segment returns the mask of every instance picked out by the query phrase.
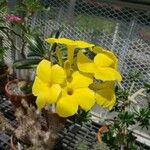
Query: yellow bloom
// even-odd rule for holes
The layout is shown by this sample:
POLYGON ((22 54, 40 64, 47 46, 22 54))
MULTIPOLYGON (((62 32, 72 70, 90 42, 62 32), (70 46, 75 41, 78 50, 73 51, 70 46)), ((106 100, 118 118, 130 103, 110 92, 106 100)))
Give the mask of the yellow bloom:
POLYGON ((95 90, 96 94, 95 95, 96 103, 103 107, 106 107, 110 109, 111 110, 115 104, 116 100, 114 85, 114 82, 108 81, 101 83, 93 83, 95 84, 91 85, 91 88, 95 90))
POLYGON ((80 51, 77 56, 77 63, 79 70, 83 72, 90 73, 94 74, 94 76, 97 80, 98 79, 105 81, 112 81, 116 80, 121 81, 122 79, 121 75, 120 74, 116 69, 116 68, 115 64, 116 65, 114 61, 110 56, 109 58, 109 55, 105 53, 99 53, 94 57, 94 61, 91 60, 87 57, 80 51))
POLYGON ((67 83, 67 86, 63 88, 62 93, 62 95, 58 101, 56 105, 56 111, 60 116, 64 117, 68 117, 73 115, 77 112, 79 105, 82 109, 86 110, 90 110, 94 104, 95 103, 95 99, 94 92, 90 89, 88 87, 93 81, 93 79, 80 73, 77 71, 72 74, 72 81, 67 83))
POLYGON ((112 66, 110 66, 116 69, 118 68, 118 60, 116 56, 115 57, 114 53, 101 47, 97 46, 96 46, 91 49, 89 50, 91 50, 95 53, 97 54, 100 53, 107 55, 107 57, 108 57, 113 60, 112 66))
POLYGON ((42 60, 37 67, 36 73, 37 75, 34 82, 32 89, 33 94, 38 97, 37 98, 36 103, 38 107, 39 108, 41 109, 46 103, 51 104, 56 102, 61 92, 61 88, 60 84, 62 84, 66 78, 64 70, 58 65, 57 64, 52 66, 51 62, 50 62, 47 60, 42 60))
POLYGON ((67 58, 72 64, 73 60, 74 50, 77 48, 90 48, 94 46, 95 45, 82 41, 77 41, 79 40, 76 41, 64 38, 57 38, 59 39, 53 38, 49 38, 45 40, 49 43, 54 43, 63 44, 67 46, 68 54, 67 58))

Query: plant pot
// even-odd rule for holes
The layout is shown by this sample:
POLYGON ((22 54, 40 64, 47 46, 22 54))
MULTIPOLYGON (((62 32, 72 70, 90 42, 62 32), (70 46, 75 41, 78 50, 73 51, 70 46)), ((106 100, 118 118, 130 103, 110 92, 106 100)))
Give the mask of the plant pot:
POLYGON ((104 125, 105 126, 100 127, 97 133, 97 138, 99 142, 99 143, 103 143, 102 138, 103 133, 109 132, 108 131, 108 126, 104 125))
POLYGON ((17 138, 16 140, 15 136, 12 135, 10 138, 10 144, 11 150, 17 150, 16 144, 17 138))
POLYGON ((5 88, 6 94, 10 100, 12 104, 14 110, 19 107, 22 106, 21 101, 23 100, 27 101, 29 105, 31 104, 35 106, 36 106, 35 102, 36 98, 32 93, 28 94, 17 94, 10 90, 9 88, 11 84, 18 84, 19 81, 22 81, 20 80, 16 80, 18 79, 10 81, 6 84, 5 88))
POLYGON ((1 68, 0 69, 0 93, 5 94, 5 86, 8 81, 8 78, 7 77, 9 73, 8 68, 8 67, 9 66, 5 65, 1 68))

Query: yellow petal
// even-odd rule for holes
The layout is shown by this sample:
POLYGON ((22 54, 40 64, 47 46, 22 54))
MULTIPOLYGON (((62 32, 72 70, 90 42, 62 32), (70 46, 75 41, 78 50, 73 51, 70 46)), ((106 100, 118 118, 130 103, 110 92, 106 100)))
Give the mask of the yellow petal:
POLYGON ((93 91, 88 88, 80 88, 82 89, 78 89, 74 90, 74 97, 75 95, 77 100, 78 98, 79 105, 80 105, 82 109, 87 110, 85 111, 89 110, 94 106, 95 102, 95 95, 93 91))
POLYGON ((97 83, 99 82, 95 83, 92 83, 90 86, 91 89, 96 90, 106 89, 106 88, 110 89, 114 89, 114 83, 115 85, 114 81, 106 81, 102 83, 97 83))
POLYGON ((54 84, 48 89, 50 90, 46 92, 49 92, 47 93, 47 97, 46 102, 50 104, 55 103, 57 102, 55 101, 57 101, 59 96, 61 92, 61 88, 59 84, 54 84), (49 93, 49 94, 48 95, 48 93, 49 93))
POLYGON ((40 88, 44 86, 45 86, 43 82, 36 76, 32 87, 32 91, 33 95, 38 96, 38 94, 42 91, 40 90, 44 88, 40 88))
POLYGON ((50 91, 50 88, 48 86, 44 85, 45 86, 41 86, 41 90, 38 94, 36 102, 38 108, 40 109, 44 107, 44 106, 47 102, 48 101, 51 99, 51 95, 49 91, 50 91))
POLYGON ((99 53, 107 55, 108 57, 114 61, 114 63, 112 65, 113 68, 117 69, 118 65, 118 60, 114 53, 101 47, 95 46, 97 47, 93 47, 92 50, 94 52, 97 54, 99 53))
POLYGON ((84 41, 75 41, 77 49, 78 48, 90 48, 94 46, 94 44, 91 44, 84 41))
POLYGON ((105 81, 116 81, 114 80, 121 81, 122 79, 122 78, 119 72, 114 69, 108 67, 106 68, 97 69, 95 72, 94 78, 95 77, 97 79, 99 79, 105 81))
POLYGON ((62 98, 58 100, 56 107, 56 114, 57 112, 59 116, 64 117, 68 117, 74 115, 76 113, 77 113, 78 108, 78 104, 76 100, 73 96, 65 96, 67 97, 62 97, 62 98))
POLYGON ((104 49, 105 48, 103 48, 99 46, 96 46, 92 48, 91 51, 95 53, 95 54, 102 53, 104 49))
POLYGON ((88 73, 94 73, 96 69, 96 67, 92 60, 91 60, 88 58, 80 51, 77 56, 77 65, 80 71, 88 73))
POLYGON ((68 84, 68 87, 74 89, 88 87, 93 81, 93 80, 90 76, 82 74, 79 72, 77 71, 72 74, 72 79, 71 83, 68 84))
POLYGON ((97 104, 101 105, 100 106, 109 108, 111 110, 114 105, 115 105, 116 99, 115 93, 114 90, 110 89, 103 89, 98 91, 97 91, 95 95, 96 100, 97 104))
POLYGON ((58 39, 54 38, 48 38, 44 40, 47 42, 50 43, 57 43, 58 39))
POLYGON ((57 38, 59 39, 55 38, 49 38, 45 40, 46 42, 51 43, 56 43, 68 45, 75 45, 75 42, 76 41, 72 40, 65 38, 57 38))
POLYGON ((36 104, 38 108, 38 109, 42 109, 45 105, 46 104, 45 97, 42 96, 44 95, 39 95, 36 100, 36 104))
POLYGON ((47 60, 43 60, 38 64, 36 72, 38 77, 39 78, 41 78, 39 79, 46 83, 50 83, 51 81, 51 62, 47 60))
POLYGON ((32 88, 32 92, 35 96, 39 96, 37 97, 37 101, 36 102, 38 107, 41 108, 47 103, 51 104, 56 102, 61 92, 61 88, 60 85, 56 84, 54 84, 50 86, 47 84, 46 84, 43 82, 37 77, 36 77, 32 88))
POLYGON ((66 60, 64 63, 64 69, 66 73, 67 78, 70 78, 71 76, 72 71, 71 70, 71 65, 70 61, 66 60))
POLYGON ((75 42, 76 41, 65 38, 59 38, 57 42, 58 43, 68 45, 75 45, 75 42))
POLYGON ((37 96, 41 94, 39 93, 43 93, 48 92, 49 94, 50 88, 49 84, 47 84, 43 82, 36 76, 32 87, 32 91, 33 95, 37 96))
POLYGON ((113 60, 106 55, 101 53, 97 54, 94 58, 94 62, 98 68, 105 67, 109 67, 115 62, 113 60))
POLYGON ((63 68, 56 64, 57 65, 53 65, 51 68, 51 83, 54 84, 62 84, 66 78, 65 71, 64 72, 63 68))
POLYGON ((68 61, 72 64, 73 63, 74 53, 75 47, 71 45, 67 45, 67 57, 68 61))

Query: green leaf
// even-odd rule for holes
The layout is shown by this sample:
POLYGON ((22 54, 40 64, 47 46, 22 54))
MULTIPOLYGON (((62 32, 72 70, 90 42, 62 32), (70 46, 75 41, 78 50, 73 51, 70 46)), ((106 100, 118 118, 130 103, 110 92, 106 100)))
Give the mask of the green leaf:
POLYGON ((3 25, 5 22, 3 18, 0 18, 0 25, 3 25))
POLYGON ((41 60, 42 59, 21 59, 23 60, 18 60, 14 62, 13 66, 17 69, 26 69, 35 68, 37 65, 41 60))
POLYGON ((27 41, 29 45, 28 45, 30 52, 36 53, 35 54, 35 56, 44 56, 45 52, 45 48, 46 49, 42 40, 37 36, 35 37, 31 35, 27 34, 25 36, 27 41))
POLYGON ((7 1, 5 0, 1 0, 0 5, 0 12, 4 13, 6 11, 7 7, 7 1))
POLYGON ((147 93, 150 93, 150 83, 148 82, 146 83, 144 83, 144 88, 146 89, 147 93))
POLYGON ((131 81, 133 81, 131 82, 135 81, 139 79, 141 74, 139 70, 135 69, 130 69, 132 70, 129 70, 127 78, 131 81))

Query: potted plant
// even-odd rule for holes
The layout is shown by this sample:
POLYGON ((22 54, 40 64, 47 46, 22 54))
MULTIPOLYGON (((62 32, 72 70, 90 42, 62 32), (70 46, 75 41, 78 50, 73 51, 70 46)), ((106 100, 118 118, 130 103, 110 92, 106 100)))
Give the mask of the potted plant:
POLYGON ((15 135, 19 141, 21 140, 25 145, 36 146, 40 146, 45 150, 47 143, 50 150, 50 144, 52 145, 49 141, 56 141, 54 140, 50 140, 50 138, 56 139, 61 128, 57 127, 56 122, 57 124, 56 117, 58 120, 58 125, 61 125, 61 120, 65 121, 69 118, 79 113, 80 117, 78 116, 74 121, 81 120, 78 118, 83 118, 86 112, 90 111, 95 104, 96 103, 102 106, 110 109, 114 106, 116 98, 115 99, 114 82, 117 81, 121 81, 122 78, 117 68, 118 65, 116 56, 111 52, 93 44, 82 41, 66 39, 67 38, 49 38, 45 40, 51 44, 55 44, 55 51, 50 51, 50 55, 45 59, 41 60, 36 69, 36 74, 32 89, 33 94, 38 98, 36 98, 37 112, 35 107, 30 106, 24 101, 22 102, 24 107, 26 111, 26 115, 23 114, 22 108, 16 108, 16 114, 19 110, 19 113, 15 115, 17 119, 20 124, 16 130, 14 131, 15 135), (78 112, 83 109, 84 113, 78 112), (56 133, 56 129, 59 129, 56 133), (41 119, 44 117, 46 119, 41 119), (56 119, 51 119, 54 117, 56 119), (21 121, 24 123, 20 123, 21 121))
MULTIPOLYGON (((7 96, 8 96, 15 107, 17 107, 21 105, 20 99, 24 98, 25 99, 34 103, 35 99, 35 97, 33 96, 31 91, 32 83, 33 78, 31 77, 33 72, 33 70, 28 70, 32 67, 25 67, 25 63, 31 64, 29 65, 33 67, 40 61, 39 56, 36 60, 35 57, 38 56, 40 47, 43 43, 39 36, 38 27, 32 27, 28 24, 29 20, 33 17, 34 13, 45 10, 44 9, 44 7, 39 0, 37 1, 33 0, 31 1, 25 0, 18 6, 17 6, 15 11, 13 12, 18 14, 22 14, 22 16, 21 17, 13 14, 2 16, 1 19, 3 22, 3 24, 1 24, 0 29, 7 38, 11 46, 11 48, 14 52, 13 53, 15 58, 14 65, 12 66, 15 72, 17 79, 8 82, 5 88, 7 96), (31 44, 30 43, 30 40, 34 40, 32 39, 36 39, 38 43, 38 47, 32 47, 33 51, 37 54, 35 55, 34 59, 28 59, 28 57, 26 53, 26 51, 28 51, 27 45, 31 44), (22 61, 24 60, 22 67, 18 68, 15 64, 21 59, 22 61), (27 10, 25 14, 23 7, 27 10), (16 70, 16 69, 20 68, 18 69, 20 70, 16 70)), ((43 50, 45 47, 43 46, 40 52, 43 52, 42 54, 44 57, 44 53, 43 50)))
POLYGON ((119 86, 116 90, 117 99, 117 103, 115 107, 114 106, 113 111, 117 112, 117 115, 107 123, 107 126, 102 126, 99 130, 97 134, 98 141, 101 143, 105 142, 110 149, 115 149, 126 150, 131 149, 135 150, 138 149, 137 140, 136 142, 136 137, 134 134, 134 129, 138 127, 139 129, 143 129, 144 128, 148 130, 148 129, 150 125, 150 112, 149 105, 148 101, 145 107, 139 106, 136 98, 141 95, 145 97, 147 96, 146 93, 149 93, 149 89, 150 85, 146 83, 144 88, 139 89, 138 91, 134 92, 135 91, 134 87, 135 87, 136 80, 139 79, 139 71, 133 70, 129 72, 128 78, 130 82, 131 80, 131 85, 129 89, 125 89, 121 86, 119 86))

